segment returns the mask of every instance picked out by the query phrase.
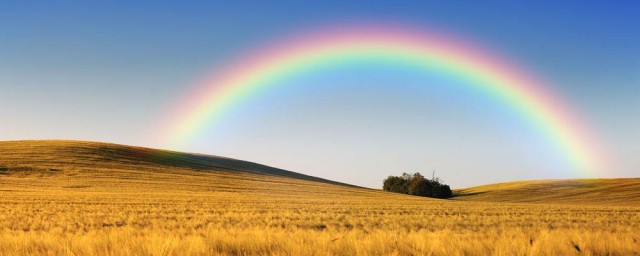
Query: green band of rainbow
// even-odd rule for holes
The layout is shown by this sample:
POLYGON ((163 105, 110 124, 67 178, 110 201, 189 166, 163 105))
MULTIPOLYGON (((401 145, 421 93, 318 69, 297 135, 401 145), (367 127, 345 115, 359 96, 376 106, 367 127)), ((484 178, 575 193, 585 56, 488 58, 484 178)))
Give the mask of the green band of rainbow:
POLYGON ((444 72, 464 81, 472 87, 516 110, 549 139, 574 167, 578 174, 591 175, 600 167, 601 161, 596 153, 592 138, 578 118, 542 83, 510 62, 505 61, 497 55, 477 48, 453 37, 427 31, 386 27, 359 27, 324 30, 318 33, 307 33, 271 46, 240 59, 214 75, 179 104, 183 107, 169 123, 170 128, 163 137, 169 139, 167 147, 179 148, 189 144, 209 127, 220 119, 225 112, 248 99, 250 95, 277 85, 279 81, 310 70, 338 65, 347 61, 360 60, 388 62, 399 62, 427 70, 444 72))

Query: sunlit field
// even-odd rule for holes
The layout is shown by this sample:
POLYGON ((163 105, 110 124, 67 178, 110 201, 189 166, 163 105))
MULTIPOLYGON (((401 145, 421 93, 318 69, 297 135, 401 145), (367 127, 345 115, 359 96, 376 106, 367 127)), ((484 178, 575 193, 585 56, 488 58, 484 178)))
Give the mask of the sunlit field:
POLYGON ((637 179, 614 180, 595 182, 572 182, 560 192, 575 200, 565 200, 560 196, 548 196, 548 202, 533 200, 529 203, 518 203, 518 192, 520 200, 527 198, 525 189, 514 190, 508 202, 494 202, 506 197, 486 192, 497 190, 486 188, 456 191, 467 195, 448 200, 430 199, 350 186, 237 160, 88 142, 31 141, 27 142, 0 142, 0 255, 636 255, 640 254, 640 209, 637 179), (604 198, 597 198, 599 185, 605 183, 613 191, 604 198))

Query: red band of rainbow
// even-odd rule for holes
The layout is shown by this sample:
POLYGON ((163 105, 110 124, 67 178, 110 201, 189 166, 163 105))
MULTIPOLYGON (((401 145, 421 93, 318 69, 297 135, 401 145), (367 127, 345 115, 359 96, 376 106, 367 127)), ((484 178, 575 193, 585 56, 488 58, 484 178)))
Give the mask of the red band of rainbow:
POLYGON ((453 37, 430 31, 383 26, 359 26, 348 28, 331 28, 312 33, 305 33, 261 49, 237 60, 224 69, 214 74, 188 97, 180 102, 181 108, 171 122, 163 138, 169 138, 168 147, 179 148, 189 144, 212 124, 218 121, 225 112, 248 99, 250 95, 277 85, 279 80, 286 79, 298 73, 360 59, 376 61, 397 61, 417 67, 451 74, 489 96, 504 103, 506 107, 514 108, 553 143, 560 153, 575 167, 578 174, 587 175, 593 174, 602 165, 592 137, 587 131, 586 127, 548 87, 533 76, 495 54, 475 47, 453 37))

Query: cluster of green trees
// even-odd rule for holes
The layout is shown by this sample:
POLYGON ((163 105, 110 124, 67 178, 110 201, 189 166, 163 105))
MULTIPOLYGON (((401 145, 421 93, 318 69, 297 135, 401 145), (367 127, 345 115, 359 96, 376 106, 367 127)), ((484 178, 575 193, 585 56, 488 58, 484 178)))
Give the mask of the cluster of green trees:
POLYGON ((439 198, 448 198, 452 197, 452 192, 449 186, 440 182, 439 178, 427 179, 418 172, 412 174, 404 173, 400 176, 389 176, 383 183, 383 190, 398 193, 420 196, 439 198))

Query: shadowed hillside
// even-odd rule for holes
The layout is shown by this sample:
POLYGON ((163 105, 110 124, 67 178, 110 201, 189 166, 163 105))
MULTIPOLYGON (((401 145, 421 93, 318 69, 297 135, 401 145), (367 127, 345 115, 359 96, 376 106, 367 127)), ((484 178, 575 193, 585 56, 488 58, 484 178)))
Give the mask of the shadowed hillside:
POLYGON ((263 188, 267 190, 276 189, 287 189, 289 193, 307 186, 318 186, 372 192, 371 190, 249 162, 216 156, 193 154, 106 143, 75 141, 44 140, 46 141, 16 141, 0 142, 0 175, 5 176, 4 182, 8 182, 10 178, 20 178, 12 181, 12 185, 28 178, 35 178, 29 182, 46 186, 61 184, 66 188, 79 188, 106 187, 113 185, 112 189, 124 188, 133 189, 156 185, 165 186, 164 190, 184 189, 189 190, 242 190, 263 188), (135 186, 117 186, 125 184, 139 184, 135 186), (46 176, 46 179, 34 179, 46 176), (276 184, 280 186, 269 186, 276 184), (168 183, 171 187, 167 188, 168 183))
POLYGON ((528 203, 548 203, 571 204, 591 204, 614 205, 640 205, 640 178, 627 178, 623 179, 586 179, 521 181, 493 184, 480 186, 457 190, 455 199, 469 201, 509 202, 528 203))
POLYGON ((171 151, 104 143, 77 141, 47 140, 43 141, 16 141, 0 142, 0 171, 22 170, 32 168, 36 169, 43 168, 52 171, 62 171, 71 169, 82 170, 89 170, 93 168, 109 168, 133 170, 164 171, 171 169, 178 169, 198 171, 227 171, 259 174, 286 177, 333 184, 348 185, 340 183, 245 161, 215 156, 184 153, 171 151))

